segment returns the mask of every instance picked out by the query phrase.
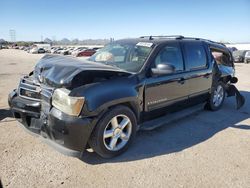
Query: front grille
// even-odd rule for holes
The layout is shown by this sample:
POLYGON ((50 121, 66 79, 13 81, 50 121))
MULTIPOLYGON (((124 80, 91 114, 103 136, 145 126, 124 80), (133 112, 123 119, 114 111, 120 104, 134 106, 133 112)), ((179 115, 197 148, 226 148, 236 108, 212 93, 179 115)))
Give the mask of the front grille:
POLYGON ((54 90, 55 89, 44 85, 41 85, 41 99, 49 103, 51 102, 52 97, 54 90))
POLYGON ((40 101, 41 99, 40 93, 41 91, 40 85, 39 83, 35 83, 32 78, 28 77, 23 77, 25 78, 21 78, 18 90, 19 92, 19 96, 21 96, 21 97, 33 100, 40 101))
POLYGON ((54 90, 54 88, 46 86, 42 84, 38 83, 34 81, 33 77, 23 77, 25 78, 21 78, 18 90, 20 96, 27 99, 39 101, 43 100, 44 101, 48 103, 50 103, 54 90))

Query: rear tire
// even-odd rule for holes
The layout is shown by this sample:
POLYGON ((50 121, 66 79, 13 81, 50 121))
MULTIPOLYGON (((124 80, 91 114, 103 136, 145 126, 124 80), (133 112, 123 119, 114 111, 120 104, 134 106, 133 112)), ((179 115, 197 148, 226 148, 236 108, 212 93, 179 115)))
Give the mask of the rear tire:
POLYGON ((89 140, 89 144, 92 149, 103 158, 111 158, 120 154, 127 150, 127 149, 135 137, 136 131, 136 119, 135 115, 131 109, 125 106, 116 106, 106 113, 99 121, 94 129, 92 134, 89 140))
POLYGON ((214 86, 212 87, 210 96, 206 106, 209 110, 213 111, 217 111, 218 110, 222 107, 225 97, 225 87, 223 82, 219 82, 214 86))

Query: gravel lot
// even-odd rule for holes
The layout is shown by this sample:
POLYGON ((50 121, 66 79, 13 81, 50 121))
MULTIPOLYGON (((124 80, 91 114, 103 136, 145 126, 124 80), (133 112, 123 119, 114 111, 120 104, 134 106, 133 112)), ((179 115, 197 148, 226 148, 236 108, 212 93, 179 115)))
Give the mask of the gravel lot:
POLYGON ((239 80, 238 87, 247 100, 244 107, 236 111, 234 98, 227 98, 223 107, 220 111, 215 112, 203 111, 197 114, 167 126, 159 128, 153 131, 142 131, 138 133, 137 138, 129 150, 123 155, 111 160, 105 160, 90 152, 85 154, 82 160, 62 155, 49 147, 38 139, 26 133, 11 116, 7 103, 7 94, 16 87, 21 76, 30 72, 41 55, 31 54, 18 50, 0 50, 0 177, 4 187, 235 187, 250 187, 250 68, 250 64, 236 64, 236 69, 239 80))

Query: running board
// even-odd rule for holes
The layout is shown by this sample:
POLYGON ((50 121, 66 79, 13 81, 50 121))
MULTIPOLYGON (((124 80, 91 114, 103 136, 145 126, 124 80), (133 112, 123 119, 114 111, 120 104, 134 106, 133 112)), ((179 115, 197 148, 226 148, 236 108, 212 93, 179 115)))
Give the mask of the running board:
POLYGON ((159 118, 148 121, 145 122, 139 125, 139 129, 137 130, 145 130, 149 131, 162 126, 172 123, 179 120, 187 117, 200 111, 204 110, 204 103, 198 105, 196 105, 177 112, 171 113, 168 114, 159 118))

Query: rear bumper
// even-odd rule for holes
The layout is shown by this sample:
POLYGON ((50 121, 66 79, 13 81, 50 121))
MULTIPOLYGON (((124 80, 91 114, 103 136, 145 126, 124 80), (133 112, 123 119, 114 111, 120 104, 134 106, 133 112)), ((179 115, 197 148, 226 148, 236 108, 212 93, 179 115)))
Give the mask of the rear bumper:
POLYGON ((95 119, 89 118, 83 118, 71 116, 64 113, 53 107, 49 111, 46 116, 41 110, 41 105, 39 101, 32 101, 18 96, 14 90, 13 92, 9 94, 9 105, 14 117, 21 123, 24 128, 35 135, 39 136, 48 144, 60 152, 67 155, 72 156, 78 157, 85 149, 89 138, 94 126, 95 119))

